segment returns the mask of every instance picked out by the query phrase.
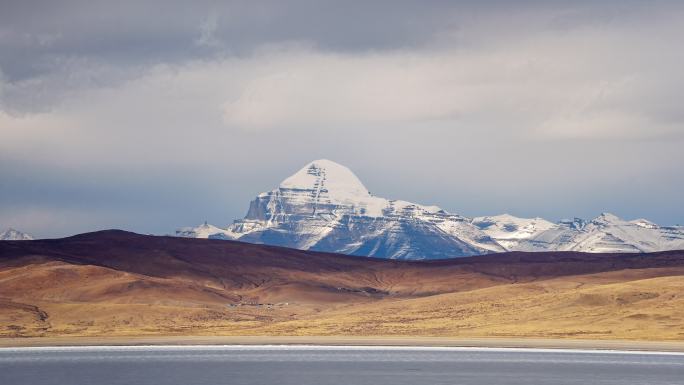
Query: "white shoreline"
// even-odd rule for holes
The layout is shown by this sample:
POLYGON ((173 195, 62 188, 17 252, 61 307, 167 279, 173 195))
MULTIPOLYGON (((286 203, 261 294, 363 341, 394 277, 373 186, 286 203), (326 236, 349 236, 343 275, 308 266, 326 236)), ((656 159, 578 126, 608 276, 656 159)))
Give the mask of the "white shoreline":
POLYGON ((246 351, 250 350, 263 351, 310 351, 321 350, 344 351, 424 351, 447 352, 491 352, 534 353, 593 354, 651 355, 684 356, 684 352, 643 350, 593 349, 552 348, 490 347, 427 346, 355 345, 285 345, 267 344, 263 345, 239 344, 233 345, 97 345, 57 346, 0 347, 0 353, 23 352, 37 351, 35 352, 88 351, 197 351, 203 350, 214 351, 246 351))

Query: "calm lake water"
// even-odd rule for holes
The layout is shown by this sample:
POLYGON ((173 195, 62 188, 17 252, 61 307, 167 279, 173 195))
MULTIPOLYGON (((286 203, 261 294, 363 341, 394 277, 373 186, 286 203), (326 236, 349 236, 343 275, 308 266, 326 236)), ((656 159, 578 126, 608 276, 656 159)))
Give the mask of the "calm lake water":
POLYGON ((0 384, 12 385, 31 384, 92 385, 126 384, 231 385, 252 384, 256 385, 279 384, 307 385, 346 384, 360 385, 475 384, 624 384, 684 384, 684 355, 670 354, 540 350, 522 349, 338 347, 216 346, 168 347, 82 347, 60 348, 0 348, 0 384))

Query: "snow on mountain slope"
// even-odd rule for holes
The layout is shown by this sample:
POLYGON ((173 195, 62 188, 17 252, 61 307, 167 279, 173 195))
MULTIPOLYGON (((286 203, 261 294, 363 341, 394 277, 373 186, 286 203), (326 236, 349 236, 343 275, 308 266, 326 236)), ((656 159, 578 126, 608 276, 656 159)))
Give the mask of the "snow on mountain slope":
POLYGON ((439 230, 434 224, 420 218, 344 216, 339 224, 309 249, 320 251, 332 251, 355 255, 400 259, 433 259, 446 258, 458 256, 486 254, 487 250, 457 237, 439 230))
POLYGON ((312 162, 281 182, 277 189, 259 194, 251 203, 246 216, 226 228, 220 228, 206 223, 198 227, 181 229, 176 232, 177 236, 236 240, 296 248, 395 259, 434 259, 484 254, 492 252, 566 250, 593 252, 637 252, 684 249, 684 227, 661 227, 644 219, 627 222, 607 212, 588 222, 578 218, 553 223, 541 218, 519 218, 506 214, 495 216, 469 218, 447 212, 436 206, 426 206, 400 200, 392 200, 373 196, 351 170, 330 160, 321 159, 312 162))
POLYGON ((176 236, 182 237, 193 238, 215 238, 234 239, 236 238, 230 231, 211 225, 206 222, 200 226, 194 227, 186 227, 176 230, 176 236))
POLYGON ((8 228, 8 229, 2 232, 0 232, 0 240, 31 240, 34 238, 29 235, 20 231, 16 230, 12 228, 8 228))
POLYGON ((508 214, 501 214, 503 215, 478 217, 472 219, 472 223, 508 250, 515 250, 519 243, 523 240, 531 238, 543 232, 557 227, 558 225, 541 218, 520 218, 512 216, 508 214))
POLYGON ((673 227, 660 227, 648 221, 640 220, 630 222, 608 213, 604 213, 588 222, 578 225, 576 221, 570 222, 561 222, 558 227, 552 228, 537 235, 521 243, 517 249, 527 251, 544 251, 549 250, 595 252, 649 252, 665 250, 684 249, 684 232, 681 228, 673 227))
POLYGON ((631 223, 644 228, 651 229, 656 229, 660 227, 656 224, 652 222, 642 218, 641 218, 630 221, 630 223, 631 223))
POLYGON ((211 228, 181 229, 177 234, 181 236, 201 236, 213 237, 222 236, 226 238, 255 243, 262 243, 290 247, 396 259, 429 259, 481 254, 493 251, 505 251, 502 247, 470 222, 468 218, 448 213, 436 206, 425 206, 399 200, 390 200, 371 195, 361 181, 347 168, 329 160, 322 159, 311 162, 281 183, 277 189, 259 194, 251 203, 247 214, 244 219, 236 221, 226 229, 211 228))
POLYGON ((368 211, 368 215, 381 215, 380 211, 384 203, 384 199, 372 197, 368 190, 351 170, 334 162, 322 159, 310 163, 300 170, 280 183, 278 190, 292 192, 293 196, 297 196, 297 192, 306 192, 311 196, 300 195, 305 201, 323 203, 330 203, 347 205, 357 208, 362 211, 368 211))

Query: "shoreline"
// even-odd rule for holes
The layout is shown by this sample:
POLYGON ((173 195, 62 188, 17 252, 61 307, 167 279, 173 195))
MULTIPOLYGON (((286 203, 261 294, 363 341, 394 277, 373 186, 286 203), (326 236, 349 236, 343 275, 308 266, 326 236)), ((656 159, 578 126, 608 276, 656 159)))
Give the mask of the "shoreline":
POLYGON ((653 341, 607 340, 554 339, 532 338, 486 338, 403 337, 363 336, 354 337, 338 336, 132 336, 128 337, 34 337, 0 338, 0 348, 33 347, 123 346, 200 346, 223 345, 262 346, 266 345, 297 346, 315 346, 390 347, 446 347, 547 349, 604 350, 658 352, 684 352, 684 341, 653 341))

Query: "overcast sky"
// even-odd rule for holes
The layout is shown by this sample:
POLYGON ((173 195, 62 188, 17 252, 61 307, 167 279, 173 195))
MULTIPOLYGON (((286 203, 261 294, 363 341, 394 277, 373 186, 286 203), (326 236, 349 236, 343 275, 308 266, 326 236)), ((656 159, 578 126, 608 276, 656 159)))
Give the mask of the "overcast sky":
POLYGON ((350 167, 375 195, 437 205, 451 212, 472 216, 508 213, 519 216, 542 216, 552 220, 576 216, 590 219, 604 210, 628 219, 644 217, 664 225, 684 223, 684 3, 677 1, 414 1, 246 1, 242 2, 162 1, 4 1, 0 1, 0 228, 11 226, 43 238, 108 228, 163 234, 207 220, 222 227, 245 214, 255 194, 275 188, 280 181, 313 159, 328 158, 350 167))

